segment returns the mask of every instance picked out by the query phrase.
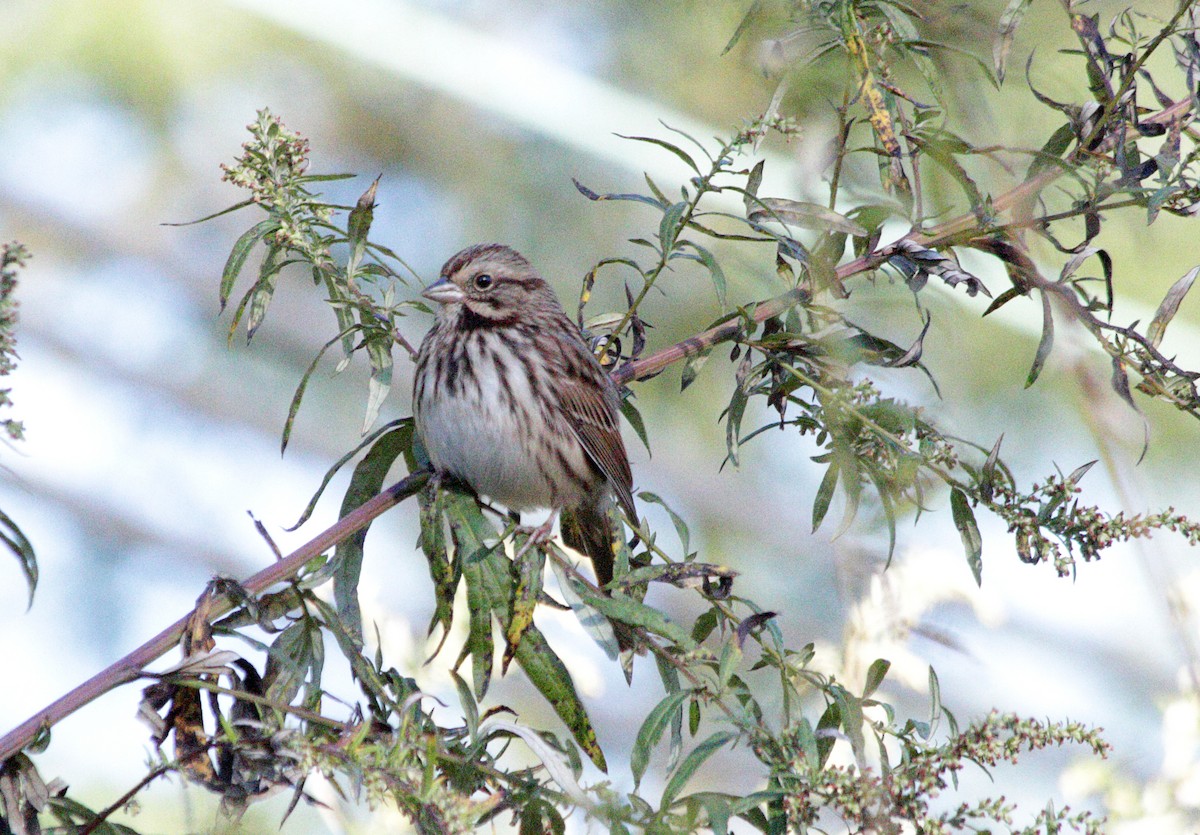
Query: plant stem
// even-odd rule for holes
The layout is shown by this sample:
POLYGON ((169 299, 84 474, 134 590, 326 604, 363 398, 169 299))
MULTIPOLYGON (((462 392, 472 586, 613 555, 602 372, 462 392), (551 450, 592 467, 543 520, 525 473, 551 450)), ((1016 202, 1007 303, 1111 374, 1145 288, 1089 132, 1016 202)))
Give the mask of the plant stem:
MULTIPOLYGON (((36 737, 42 729, 51 727, 75 711, 118 686, 137 680, 145 667, 176 646, 188 623, 190 616, 185 616, 136 649, 34 715, 0 739, 0 764, 18 753, 36 737)), ((294 576, 311 560, 366 526, 385 511, 418 492, 430 479, 429 471, 419 471, 406 477, 366 502, 289 555, 252 576, 240 585, 250 594, 258 594, 294 576)), ((218 597, 213 603, 209 616, 211 621, 231 611, 237 605, 228 597, 218 597)))

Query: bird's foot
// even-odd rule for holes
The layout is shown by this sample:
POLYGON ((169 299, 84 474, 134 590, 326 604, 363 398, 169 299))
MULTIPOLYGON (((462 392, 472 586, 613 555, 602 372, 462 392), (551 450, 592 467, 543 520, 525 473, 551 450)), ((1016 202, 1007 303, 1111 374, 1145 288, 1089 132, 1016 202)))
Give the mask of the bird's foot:
POLYGON ((551 539, 553 528, 558 516, 558 511, 553 511, 543 524, 531 528, 519 527, 515 530, 525 534, 526 538, 514 556, 514 559, 520 559, 530 548, 543 545, 551 539))

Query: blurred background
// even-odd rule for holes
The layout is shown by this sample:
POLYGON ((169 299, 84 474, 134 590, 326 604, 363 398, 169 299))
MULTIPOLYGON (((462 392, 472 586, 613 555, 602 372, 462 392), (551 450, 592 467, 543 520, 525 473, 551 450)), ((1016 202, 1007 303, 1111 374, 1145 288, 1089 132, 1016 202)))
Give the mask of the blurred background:
MULTIPOLYGON (((344 481, 338 480, 305 528, 287 534, 327 468, 359 440, 367 393, 362 364, 335 375, 332 361, 313 377, 285 457, 278 440, 295 386, 319 347, 337 331, 322 296, 303 275, 286 276, 252 345, 218 312, 217 283, 233 240, 259 218, 247 211, 195 226, 164 226, 209 215, 244 198, 221 180, 218 164, 234 160, 257 109, 267 107, 312 141, 313 172, 361 174, 324 190, 331 202, 349 204, 381 174, 372 238, 396 250, 426 282, 458 248, 493 239, 524 251, 573 310, 581 278, 600 258, 641 254, 628 240, 648 233, 659 218, 635 203, 590 203, 573 188, 572 176, 597 191, 640 191, 645 170, 670 192, 690 173, 675 157, 616 134, 669 136, 662 122, 701 138, 726 137, 766 109, 780 82, 772 63, 783 29, 755 25, 729 55, 720 55, 750 2, 622 0, 202 0, 3 0, 0 4, 0 239, 23 241, 35 255, 20 279, 19 367, 11 388, 28 440, 4 451, 0 504, 36 545, 42 577, 31 609, 16 563, 0 557, 0 731, 5 731, 185 614, 213 574, 245 578, 272 559, 248 512, 288 551, 334 521, 344 481)), ((886 535, 869 512, 835 542, 836 517, 811 535, 811 502, 823 470, 809 460, 816 448, 790 434, 766 432, 743 449, 741 467, 721 466, 732 369, 718 350, 701 380, 680 395, 677 368, 635 387, 654 457, 627 431, 637 486, 662 495, 689 523, 702 559, 738 569, 741 592, 777 613, 790 646, 816 641, 819 661, 857 683, 876 656, 895 663, 885 693, 924 719, 928 665, 937 669, 944 701, 962 724, 992 708, 1103 726, 1115 749, 1109 762, 1078 764, 1082 751, 1032 754, 1021 768, 964 774, 963 795, 1004 794, 1033 812, 1047 799, 1112 815, 1112 832, 1190 832, 1200 820, 1200 721, 1192 678, 1200 583, 1195 554, 1171 535, 1112 550, 1069 580, 1019 562, 1001 524, 984 516, 984 586, 975 588, 943 495, 915 528, 902 521, 896 559, 885 574, 886 535)), ((919 374, 891 371, 881 379, 888 392, 923 405, 944 429, 989 448, 1004 431, 1004 453, 1024 485, 1099 458, 1083 494, 1110 512, 1177 509, 1200 517, 1200 493, 1192 464, 1200 425, 1168 408, 1146 403, 1153 444, 1140 466, 1142 423, 1108 389, 1109 364, 1063 327, 1049 369, 1031 390, 1022 388, 1041 325, 1040 303, 1020 300, 982 321, 985 302, 931 286, 923 298, 935 318, 924 356, 944 399, 919 374)), ((384 656, 448 704, 434 714, 448 724, 461 714, 443 662, 422 666, 433 600, 411 506, 400 506, 372 528, 362 586, 365 619, 378 625, 384 656)), ((97 809, 139 780, 151 743, 134 717, 139 690, 126 686, 60 723, 38 767, 97 809)), ((570 667, 596 721, 617 788, 629 788, 630 717, 662 697, 654 670, 642 664, 631 690, 570 616, 546 612, 539 621, 570 667)), ((1113 253, 1120 303, 1115 321, 1148 320, 1166 289, 1198 260, 1194 223, 1112 218, 1100 243, 1113 253)), ((803 126, 800 138, 766 144, 767 195, 822 199, 841 77, 793 72, 783 109, 803 126)), ((1031 98, 1017 70, 998 93, 965 61, 947 65, 943 85, 963 110, 953 126, 974 142, 1039 147, 1060 122, 1031 98)), ((1035 4, 1016 41, 1012 68, 1035 49, 1034 82, 1056 100, 1085 100, 1078 66, 1054 50, 1074 45, 1059 6, 1035 4)), ((647 306, 651 350, 704 328, 719 312, 705 273, 681 270, 647 306)), ((163 781, 144 794, 133 826, 148 832, 222 831, 213 800, 197 789, 163 781)), ((850 316, 907 346, 921 329, 906 287, 855 280, 850 316)), ((392 813, 343 803, 314 786, 330 809, 299 808, 284 832, 393 832, 403 825, 392 813)), ((988 60, 1003 3, 979 1, 934 16, 933 33, 988 60)), ((720 249, 734 304, 778 293, 769 252, 720 249)), ((1164 344, 1187 369, 1200 366, 1195 300, 1186 301, 1164 344)), ((515 677, 495 684, 488 701, 514 705, 534 727, 553 727, 554 717, 515 677)), ((287 797, 253 806, 238 831, 276 831, 287 797)), ((410 365, 401 357, 384 420, 409 414, 410 365)), ((599 314, 623 301, 611 272, 588 311, 599 314)), ((871 164, 850 171, 850 194, 879 187, 871 164)), ((995 292, 1007 283, 994 264, 969 262, 995 292)), ((334 694, 353 702, 353 685, 334 671, 325 681, 334 694)), ((429 323, 414 315, 403 330, 415 344, 429 323)), ((686 595, 663 593, 658 602, 686 613, 686 595)), ((731 779, 756 786, 759 775, 730 769, 731 779)), ((758 403, 746 429, 771 420, 758 403)), ((669 539, 665 516, 643 508, 669 539)))

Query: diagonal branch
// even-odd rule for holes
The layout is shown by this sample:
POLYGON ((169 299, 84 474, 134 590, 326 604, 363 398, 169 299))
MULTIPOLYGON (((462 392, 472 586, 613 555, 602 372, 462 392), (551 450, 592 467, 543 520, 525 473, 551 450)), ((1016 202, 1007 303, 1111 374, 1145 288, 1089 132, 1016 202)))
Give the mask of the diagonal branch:
MULTIPOLYGON (((34 715, 0 739, 0 764, 32 742, 43 728, 49 728, 88 703, 121 685, 137 680, 145 667, 173 648, 183 633, 189 618, 185 616, 136 649, 34 715)), ((278 583, 293 577, 312 559, 368 525, 382 513, 418 492, 429 480, 430 472, 423 470, 409 475, 366 502, 292 553, 252 576, 240 585, 250 594, 259 594, 278 583)), ((235 608, 235 603, 227 596, 219 596, 214 601, 209 614, 210 622, 235 608)))

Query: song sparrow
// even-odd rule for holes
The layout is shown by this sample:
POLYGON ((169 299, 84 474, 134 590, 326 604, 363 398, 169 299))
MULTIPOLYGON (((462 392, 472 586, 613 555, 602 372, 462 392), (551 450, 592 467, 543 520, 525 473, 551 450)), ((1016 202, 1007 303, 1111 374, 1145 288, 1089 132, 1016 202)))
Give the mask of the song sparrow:
POLYGON ((423 295, 438 304, 436 321, 420 346, 416 365, 413 402, 415 425, 435 470, 463 481, 478 493, 517 511, 545 507, 558 512, 564 542, 591 558, 599 586, 613 579, 613 528, 608 515, 614 494, 631 520, 637 519, 631 493, 632 477, 618 422, 620 395, 547 284, 524 257, 505 245, 487 244, 470 247, 452 257, 423 295))

